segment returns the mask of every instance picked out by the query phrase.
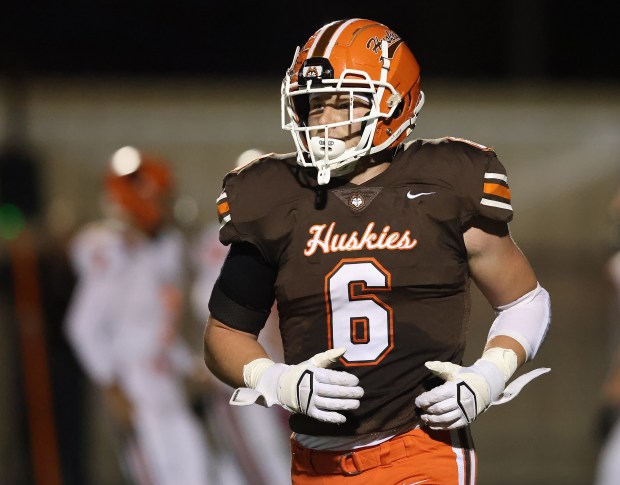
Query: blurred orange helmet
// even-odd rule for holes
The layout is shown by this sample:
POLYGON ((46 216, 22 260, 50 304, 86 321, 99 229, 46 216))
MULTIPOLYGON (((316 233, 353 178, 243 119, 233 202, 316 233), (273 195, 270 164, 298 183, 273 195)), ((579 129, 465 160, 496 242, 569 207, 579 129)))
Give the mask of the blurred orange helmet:
POLYGON ((313 166, 319 170, 318 183, 328 183, 331 170, 336 170, 364 156, 398 146, 411 131, 424 101, 424 96, 420 88, 420 69, 415 57, 400 37, 388 27, 378 22, 362 19, 347 19, 329 23, 317 31, 296 54, 282 84, 282 128, 292 132, 298 155, 297 162, 303 166, 313 166), (323 136, 311 136, 307 121, 309 109, 309 96, 316 93, 346 93, 351 98, 362 95, 372 103, 369 112, 362 118, 348 120, 343 123, 363 122, 360 143, 355 147, 345 149, 344 144, 329 137, 329 128, 336 124, 318 125, 323 136))
POLYGON ((166 209, 166 198, 171 193, 173 186, 172 174, 166 163, 157 157, 140 151, 133 147, 127 146, 118 150, 112 155, 104 183, 106 193, 109 199, 130 216, 133 223, 139 228, 148 233, 155 233, 163 222, 166 209))

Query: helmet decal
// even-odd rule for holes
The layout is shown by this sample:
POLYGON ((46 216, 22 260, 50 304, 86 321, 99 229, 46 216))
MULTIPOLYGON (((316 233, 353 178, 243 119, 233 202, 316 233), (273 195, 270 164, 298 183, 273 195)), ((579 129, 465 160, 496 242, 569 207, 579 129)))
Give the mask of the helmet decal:
POLYGON ((390 58, 393 54, 393 53, 398 45, 402 40, 397 34, 390 30, 386 30, 385 34, 380 40, 378 36, 371 37, 367 42, 366 47, 376 54, 379 54, 381 50, 382 41, 388 42, 390 58))

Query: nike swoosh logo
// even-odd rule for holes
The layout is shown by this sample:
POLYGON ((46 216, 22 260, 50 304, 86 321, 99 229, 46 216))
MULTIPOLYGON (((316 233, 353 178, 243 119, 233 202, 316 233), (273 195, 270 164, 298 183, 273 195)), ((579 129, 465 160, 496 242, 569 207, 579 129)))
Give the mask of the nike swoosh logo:
POLYGON ((426 195, 431 195, 436 193, 434 192, 425 192, 421 193, 413 194, 409 191, 408 190, 407 197, 409 199, 414 199, 418 197, 426 195))
MULTIPOLYGON (((427 479, 420 481, 409 484, 410 485, 415 485, 424 483, 429 481, 431 479, 427 479)), ((403 485, 405 485, 404 483, 403 485)))

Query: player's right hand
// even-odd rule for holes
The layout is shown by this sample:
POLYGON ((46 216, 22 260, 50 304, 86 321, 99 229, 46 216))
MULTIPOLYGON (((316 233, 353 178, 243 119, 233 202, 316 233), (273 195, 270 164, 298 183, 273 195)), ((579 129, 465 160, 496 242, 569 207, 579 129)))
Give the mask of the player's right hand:
POLYGON ((291 366, 282 373, 278 380, 278 400, 287 408, 294 412, 301 412, 321 421, 343 424, 347 417, 335 411, 343 411, 357 409, 360 404, 359 400, 365 392, 359 385, 359 379, 354 375, 344 371, 338 371, 327 368, 334 363, 345 353, 346 349, 338 348, 329 350, 315 355, 309 360, 297 365, 291 366))
POLYGON ((340 424, 346 422, 346 417, 338 411, 356 410, 365 391, 359 386, 359 378, 345 371, 338 371, 328 368, 333 364, 345 353, 346 349, 338 348, 319 353, 308 360, 296 365, 275 364, 268 359, 258 359, 247 364, 244 369, 245 381, 249 388, 236 389, 230 402, 234 405, 247 405, 255 402, 267 406, 278 404, 292 412, 306 414, 320 421, 340 424))

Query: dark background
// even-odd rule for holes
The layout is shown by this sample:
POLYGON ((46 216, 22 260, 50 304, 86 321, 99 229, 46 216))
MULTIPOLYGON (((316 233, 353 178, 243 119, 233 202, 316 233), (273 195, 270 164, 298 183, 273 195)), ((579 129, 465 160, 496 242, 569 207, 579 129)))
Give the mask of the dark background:
POLYGON ((166 75, 237 76, 246 77, 282 75, 293 55, 293 46, 301 44, 324 23, 341 18, 362 17, 384 22, 406 40, 418 58, 426 76, 499 80, 525 77, 554 80, 616 80, 620 74, 617 7, 611 2, 567 2, 551 0, 462 1, 352 2, 283 2, 277 7, 267 2, 250 2, 186 0, 180 2, 148 0, 121 2, 100 0, 81 2, 5 2, 0 9, 0 69, 5 73, 71 75, 166 75))

